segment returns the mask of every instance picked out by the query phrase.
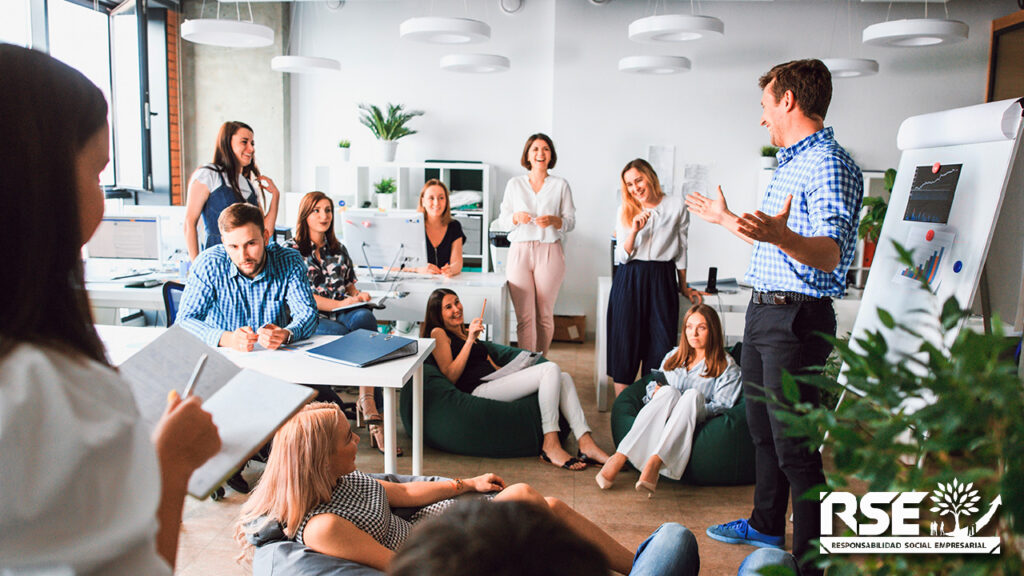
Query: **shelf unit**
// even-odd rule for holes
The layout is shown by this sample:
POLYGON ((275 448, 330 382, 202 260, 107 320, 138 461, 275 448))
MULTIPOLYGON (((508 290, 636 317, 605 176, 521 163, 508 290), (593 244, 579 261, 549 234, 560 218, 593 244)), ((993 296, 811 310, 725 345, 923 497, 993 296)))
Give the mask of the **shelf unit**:
POLYGON ((482 194, 482 205, 479 209, 463 210, 453 210, 453 216, 460 221, 467 236, 464 248, 464 267, 478 268, 485 272, 490 271, 490 260, 488 234, 490 223, 494 216, 493 202, 494 172, 489 164, 470 162, 429 161, 417 163, 376 163, 368 164, 340 163, 316 167, 315 186, 336 201, 344 201, 344 207, 360 208, 377 206, 372 186, 383 178, 393 178, 397 186, 392 209, 404 210, 417 208, 419 195, 423 185, 428 179, 439 178, 453 191, 473 190, 482 194))

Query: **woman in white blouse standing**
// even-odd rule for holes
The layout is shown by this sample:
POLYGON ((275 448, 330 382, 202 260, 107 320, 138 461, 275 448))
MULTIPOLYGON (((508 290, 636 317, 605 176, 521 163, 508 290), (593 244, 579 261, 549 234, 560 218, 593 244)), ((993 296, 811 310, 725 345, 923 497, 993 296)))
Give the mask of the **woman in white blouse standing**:
POLYGON ((575 209, 570 188, 566 180, 547 172, 556 165, 557 155, 552 140, 544 133, 536 133, 527 138, 520 164, 529 170, 528 174, 512 178, 507 184, 498 222, 506 229, 512 228, 509 237, 511 245, 506 272, 511 296, 517 317, 517 344, 521 348, 547 354, 553 336, 554 326, 553 313, 559 290, 565 275, 565 260, 562 242, 563 235, 572 230, 575 224, 575 209))
POLYGON ((622 201, 616 220, 616 261, 619 265, 614 276, 607 313, 608 355, 607 359, 608 373, 613 378, 616 396, 634 381, 639 367, 642 375, 658 368, 663 357, 675 345, 678 329, 680 292, 695 304, 702 302, 701 293, 688 287, 686 282, 687 242, 689 216, 683 198, 664 195, 655 171, 646 160, 636 159, 627 164, 621 173, 622 201))

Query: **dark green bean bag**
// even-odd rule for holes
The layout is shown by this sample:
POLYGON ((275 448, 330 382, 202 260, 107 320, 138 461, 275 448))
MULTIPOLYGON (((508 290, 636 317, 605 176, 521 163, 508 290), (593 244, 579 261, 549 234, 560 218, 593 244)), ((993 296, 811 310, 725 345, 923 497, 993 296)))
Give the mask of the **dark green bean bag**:
MULTIPOLYGON (((745 407, 745 400, 741 397, 736 406, 722 414, 708 420, 698 428, 694 441, 690 461, 680 481, 697 485, 738 485, 753 484, 755 480, 755 452, 748 428, 745 407)), ((631 385, 618 396, 612 407, 611 424, 613 438, 617 446, 629 431, 642 407, 647 383, 661 373, 653 372, 631 385)))
MULTIPOLYGON (((540 454, 543 437, 537 395, 533 394, 512 402, 504 402, 476 397, 456 389, 430 358, 424 365, 424 443, 437 449, 452 453, 484 457, 514 457, 535 456, 540 454)), ((407 433, 411 436, 412 422, 412 382, 407 382, 400 392, 400 415, 407 433)), ((519 349, 483 341, 490 356, 499 365, 505 364, 519 353, 519 349)))

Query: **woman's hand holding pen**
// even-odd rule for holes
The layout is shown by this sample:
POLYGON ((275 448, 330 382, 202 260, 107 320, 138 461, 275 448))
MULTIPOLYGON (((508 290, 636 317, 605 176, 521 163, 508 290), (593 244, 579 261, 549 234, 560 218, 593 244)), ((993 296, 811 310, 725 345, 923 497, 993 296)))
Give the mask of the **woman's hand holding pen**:
POLYGON ((194 471, 220 450, 221 442, 217 427, 214 423, 211 415, 202 408, 200 398, 194 395, 182 400, 177 391, 173 390, 168 395, 167 408, 153 432, 152 438, 160 463, 162 474, 186 482, 194 471))
POLYGON ((557 228, 561 228, 563 222, 561 217, 554 215, 545 215, 537 217, 533 220, 539 227, 544 228, 550 226, 557 228))
POLYGON ((529 224, 533 219, 532 215, 524 211, 520 211, 513 214, 512 220, 514 225, 529 224))
POLYGON ((471 343, 475 341, 483 331, 483 321, 481 316, 472 320, 467 329, 468 334, 467 343, 471 343))

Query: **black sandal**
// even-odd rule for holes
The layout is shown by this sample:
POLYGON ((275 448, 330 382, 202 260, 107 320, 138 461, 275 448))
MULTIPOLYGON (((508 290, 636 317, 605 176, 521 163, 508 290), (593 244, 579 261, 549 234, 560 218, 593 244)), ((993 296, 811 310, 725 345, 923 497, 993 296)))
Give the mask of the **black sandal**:
MULTIPOLYGON (((566 462, 561 465, 561 468, 571 471, 577 472, 586 469, 587 463, 575 457, 570 457, 566 462), (573 468, 574 465, 583 463, 585 465, 580 468, 573 468)), ((553 463, 549 457, 543 452, 539 455, 543 461, 553 465, 553 463)))
POLYGON ((580 450, 579 449, 576 459, 586 464, 590 465, 594 465, 603 466, 603 463, 591 457, 580 450))

